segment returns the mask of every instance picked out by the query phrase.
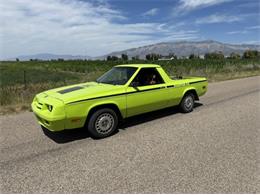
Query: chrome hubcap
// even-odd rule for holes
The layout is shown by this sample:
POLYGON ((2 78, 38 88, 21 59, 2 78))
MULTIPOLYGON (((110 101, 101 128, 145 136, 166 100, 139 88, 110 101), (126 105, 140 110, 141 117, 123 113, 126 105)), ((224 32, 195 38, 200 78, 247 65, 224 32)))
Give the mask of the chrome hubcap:
POLYGON ((187 109, 191 109, 193 105, 193 98, 190 96, 188 96, 185 100, 185 106, 187 109))
POLYGON ((109 113, 104 113, 100 115, 97 119, 95 123, 95 127, 98 133, 102 134, 106 134, 110 132, 113 128, 114 124, 114 120, 113 116, 109 113))

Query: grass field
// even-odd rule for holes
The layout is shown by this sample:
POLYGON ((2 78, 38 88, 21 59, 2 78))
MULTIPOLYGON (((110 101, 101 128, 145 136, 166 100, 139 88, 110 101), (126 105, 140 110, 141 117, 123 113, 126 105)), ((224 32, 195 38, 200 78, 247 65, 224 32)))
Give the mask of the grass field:
POLYGON ((120 64, 135 63, 144 64, 151 63, 160 64, 166 71, 169 75, 186 76, 206 76, 210 82, 251 76, 260 75, 260 63, 259 59, 239 59, 235 60, 229 59, 220 60, 186 59, 182 60, 156 61, 137 60, 139 61, 41 61, 19 62, 0 62, 0 107, 1 105, 0 112, 1 114, 13 112, 18 112, 21 110, 28 110, 33 97, 40 92, 48 89, 66 85, 94 80, 115 65, 120 64))

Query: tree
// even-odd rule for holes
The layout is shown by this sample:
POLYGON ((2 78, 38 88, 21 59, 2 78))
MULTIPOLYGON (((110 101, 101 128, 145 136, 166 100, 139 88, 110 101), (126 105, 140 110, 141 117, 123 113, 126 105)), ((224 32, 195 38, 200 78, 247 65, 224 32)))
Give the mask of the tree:
POLYGON ((119 58, 116 56, 112 56, 111 59, 113 61, 117 61, 119 58))
POLYGON ((126 54, 122 54, 121 56, 122 60, 127 61, 128 59, 128 55, 126 54))
POLYGON ((119 58, 116 56, 109 56, 111 55, 107 56, 107 61, 117 61, 119 58))
POLYGON ((219 52, 206 53, 204 57, 206 59, 223 59, 226 57, 224 55, 221 51, 219 52))
POLYGON ((40 60, 36 58, 34 59, 30 59, 30 61, 40 61, 40 60))
POLYGON ((171 59, 177 59, 177 55, 174 54, 176 53, 169 53, 168 57, 171 59))
POLYGON ((243 55, 243 58, 247 59, 258 58, 260 57, 260 52, 256 50, 246 50, 243 55))
POLYGON ((16 62, 19 62, 20 61, 19 58, 16 58, 16 62))
POLYGON ((232 52, 229 57, 231 59, 240 59, 242 57, 237 53, 232 52))
POLYGON ((217 54, 217 58, 220 59, 224 59, 225 57, 223 53, 222 52, 218 52, 217 54))
POLYGON ((146 56, 146 60, 151 60, 151 54, 147 54, 146 56))
POLYGON ((133 60, 139 60, 139 55, 135 55, 137 56, 133 56, 132 59, 133 60))
POLYGON ((147 54, 146 56, 146 60, 154 60, 152 61, 157 60, 162 56, 160 54, 150 53, 152 54, 147 54))
POLYGON ((111 61, 112 60, 111 56, 107 56, 107 61, 111 61))
POLYGON ((199 56, 194 54, 190 54, 189 59, 199 59, 200 57, 199 56))

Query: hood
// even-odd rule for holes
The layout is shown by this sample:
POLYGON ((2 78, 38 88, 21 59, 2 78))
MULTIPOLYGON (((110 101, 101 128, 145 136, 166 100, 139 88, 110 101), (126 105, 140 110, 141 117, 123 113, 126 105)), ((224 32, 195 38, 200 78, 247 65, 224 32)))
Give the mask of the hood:
POLYGON ((123 93, 126 91, 125 90, 124 86, 120 85, 113 85, 100 83, 94 82, 86 82, 88 83, 84 83, 73 85, 53 89, 43 92, 43 93, 47 95, 58 99, 63 101, 65 104, 68 103, 85 99, 90 99, 92 98, 104 96, 111 95, 119 93, 123 93))

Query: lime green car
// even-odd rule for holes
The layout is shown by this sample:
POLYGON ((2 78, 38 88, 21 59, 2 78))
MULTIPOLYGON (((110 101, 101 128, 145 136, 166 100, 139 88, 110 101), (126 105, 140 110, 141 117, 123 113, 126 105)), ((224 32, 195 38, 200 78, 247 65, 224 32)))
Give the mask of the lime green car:
POLYGON ((94 82, 88 82, 49 90, 36 95, 31 105, 39 124, 52 131, 61 131, 65 129, 86 128, 93 137, 98 138, 103 138, 109 136, 117 129, 119 121, 128 117, 161 109, 174 106, 179 105, 182 111, 186 113, 191 112, 194 106, 194 101, 206 93, 208 84, 206 78, 198 77, 176 78, 170 78, 165 72, 161 66, 152 64, 129 64, 127 65, 119 65, 114 67, 94 82))

